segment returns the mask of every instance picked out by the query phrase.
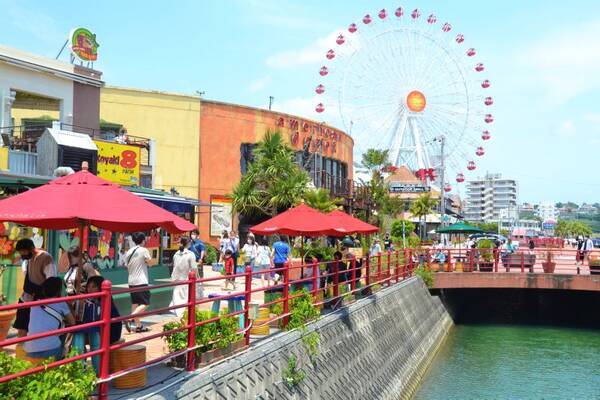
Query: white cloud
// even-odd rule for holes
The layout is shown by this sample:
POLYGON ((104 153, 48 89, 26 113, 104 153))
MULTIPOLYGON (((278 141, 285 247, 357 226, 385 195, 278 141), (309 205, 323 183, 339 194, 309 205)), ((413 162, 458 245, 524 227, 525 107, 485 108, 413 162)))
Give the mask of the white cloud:
POLYGON ((273 104, 273 110, 299 116, 316 120, 320 120, 323 118, 315 111, 315 107, 318 102, 315 97, 310 98, 306 97, 294 97, 296 98, 285 99, 279 102, 276 98, 273 104))
POLYGON ((273 68, 288 68, 305 65, 316 65, 325 63, 326 59, 325 56, 327 51, 335 46, 335 41, 341 30, 336 30, 328 35, 318 39, 316 41, 305 47, 298 49, 284 51, 273 55, 267 58, 266 65, 273 68))
POLYGON ((68 32, 61 32, 58 27, 57 23, 54 19, 40 11, 38 6, 24 7, 23 3, 15 2, 10 2, 7 8, 7 18, 15 29, 28 33, 37 39, 45 43, 60 46, 61 41, 65 40, 68 36, 68 32))
POLYGON ((569 120, 563 122, 558 126, 557 131, 558 135, 564 138, 571 138, 575 136, 577 132, 577 129, 573 121, 569 120))
POLYGON ((524 49, 518 49, 518 60, 520 65, 528 69, 528 83, 542 86, 548 99, 554 103, 562 104, 587 91, 600 88, 600 75, 599 71, 600 59, 600 48, 597 44, 597 39, 600 35, 600 20, 577 25, 569 26, 553 32, 540 41, 524 49))
POLYGON ((255 80, 251 82, 248 86, 248 91, 252 93, 255 93, 261 91, 267 87, 272 81, 271 77, 267 75, 261 78, 255 80))
POLYGON ((265 25, 275 28, 297 29, 314 27, 318 21, 311 17, 305 17, 301 15, 306 13, 304 8, 301 4, 297 4, 293 2, 280 0, 238 0, 239 4, 248 11, 244 13, 246 17, 254 23, 265 25))

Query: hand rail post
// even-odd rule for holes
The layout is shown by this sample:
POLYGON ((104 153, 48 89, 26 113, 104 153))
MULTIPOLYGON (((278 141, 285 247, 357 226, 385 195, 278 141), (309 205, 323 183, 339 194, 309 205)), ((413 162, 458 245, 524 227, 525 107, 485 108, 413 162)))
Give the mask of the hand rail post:
POLYGON ((245 297, 244 320, 244 332, 245 344, 248 345, 250 344, 250 325, 249 312, 251 300, 252 282, 252 266, 247 264, 245 271, 245 297))
POLYGON ((399 250, 396 250, 395 253, 395 282, 398 283, 399 281, 400 270, 399 269, 399 250))
POLYGON ((498 273, 499 263, 499 251, 496 247, 496 249, 494 249, 494 272, 498 273))
POLYGON ((336 298, 339 296, 339 261, 335 259, 333 266, 334 270, 333 283, 333 297, 336 298))
MULTIPOLYGON (((110 353, 111 303, 111 293, 112 283, 108 280, 104 280, 101 285, 101 318, 102 322, 101 331, 101 338, 100 347, 102 351, 100 355, 100 365, 99 378, 103 380, 107 379, 110 374, 110 353)), ((99 384, 98 392, 100 400, 108 399, 108 388, 109 382, 106 381, 99 384)))
POLYGON ((402 279, 406 279, 407 275, 406 274, 406 268, 408 264, 408 251, 407 249, 403 249, 403 254, 402 271, 402 279))
POLYGON ((365 273, 366 271, 365 278, 365 285, 368 287, 370 284, 370 255, 367 255, 365 259, 365 273))
POLYGON ((288 323, 289 319, 287 315, 289 312, 289 263, 287 260, 284 265, 283 274, 283 291, 282 295, 283 301, 283 312, 285 316, 282 320, 282 328, 285 329, 288 323))
POLYGON ((195 350, 190 350, 196 346, 195 331, 196 320, 195 315, 196 293, 196 282, 197 278, 195 272, 190 272, 188 276, 189 281, 188 288, 188 308, 187 312, 188 318, 188 339, 187 347, 188 351, 186 355, 186 370, 191 373, 195 368, 195 350))
POLYGON ((313 261, 313 295, 316 302, 318 294, 319 288, 319 282, 320 270, 318 262, 315 258, 313 261))
POLYGON ((409 277, 412 276, 412 272, 414 268, 413 262, 412 249, 409 249, 409 257, 408 270, 409 268, 408 275, 409 277))
POLYGON ((377 257, 378 257, 377 266, 377 274, 376 279, 379 284, 381 280, 382 270, 382 253, 380 252, 377 257))
POLYGON ((353 292, 356 288, 356 259, 354 256, 351 261, 351 281, 350 283, 351 289, 353 292))
MULTIPOLYGON (((452 251, 451 249, 447 251, 448 256, 446 261, 447 263, 449 272, 455 272, 454 268, 455 268, 452 263, 452 251)), ((443 253, 443 248, 442 251, 443 253)))

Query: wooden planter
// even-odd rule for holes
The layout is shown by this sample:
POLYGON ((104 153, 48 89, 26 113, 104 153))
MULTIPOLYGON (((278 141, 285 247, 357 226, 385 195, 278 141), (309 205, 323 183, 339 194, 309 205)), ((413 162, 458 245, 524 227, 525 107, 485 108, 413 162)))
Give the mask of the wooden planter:
POLYGON ((494 262, 480 262, 479 261, 478 266, 480 272, 493 272, 494 264, 494 262))
POLYGON ((454 264, 454 271, 457 272, 468 272, 463 268, 463 264, 462 262, 458 262, 454 264))
POLYGON ((5 340, 8 334, 9 330, 11 326, 11 323, 14 318, 16 314, 16 310, 12 310, 10 311, 6 311, 0 312, 0 341, 1 341, 5 340))

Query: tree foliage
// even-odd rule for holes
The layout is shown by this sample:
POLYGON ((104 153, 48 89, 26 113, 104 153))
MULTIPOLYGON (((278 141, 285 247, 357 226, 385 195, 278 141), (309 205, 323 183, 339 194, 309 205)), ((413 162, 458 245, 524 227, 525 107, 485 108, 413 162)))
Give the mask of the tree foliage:
POLYGON ((556 225, 555 230, 555 234, 560 237, 572 237, 580 235, 584 236, 592 234, 592 229, 588 224, 581 221, 571 220, 559 220, 556 225))
POLYGON ((304 195, 304 200, 307 205, 322 212, 328 213, 338 208, 341 203, 341 199, 332 199, 328 190, 324 189, 315 189, 307 191, 304 195))
POLYGON ((408 220, 401 220, 399 219, 392 222, 390 232, 393 238, 398 239, 402 239, 403 227, 404 223, 404 229, 405 237, 409 237, 415 230, 415 224, 408 220))
POLYGON ((264 138, 258 143, 254 150, 254 160, 250 165, 248 171, 234 189, 231 195, 234 209, 241 214, 247 216, 272 216, 283 210, 298 204, 302 199, 306 191, 306 186, 309 181, 309 176, 296 165, 294 151, 284 143, 281 133, 267 131, 264 138))
POLYGON ((437 201, 431 197, 431 193, 427 192, 421 195, 420 195, 418 199, 413 202, 410 207, 410 213, 415 217, 419 218, 421 226, 420 232, 421 234, 421 240, 424 236, 424 224, 426 216, 430 214, 433 210, 437 203, 437 201))

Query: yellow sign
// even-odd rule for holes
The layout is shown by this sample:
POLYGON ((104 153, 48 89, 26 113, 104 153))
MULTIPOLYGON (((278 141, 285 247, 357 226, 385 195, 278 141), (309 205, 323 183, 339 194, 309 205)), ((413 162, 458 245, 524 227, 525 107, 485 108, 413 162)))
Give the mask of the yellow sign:
POLYGON ((8 147, 0 147, 0 170, 8 170, 8 147))
POLYGON ((141 153, 139 147, 110 142, 94 140, 98 148, 97 175, 102 178, 122 185, 139 185, 140 177, 140 161, 141 153))

